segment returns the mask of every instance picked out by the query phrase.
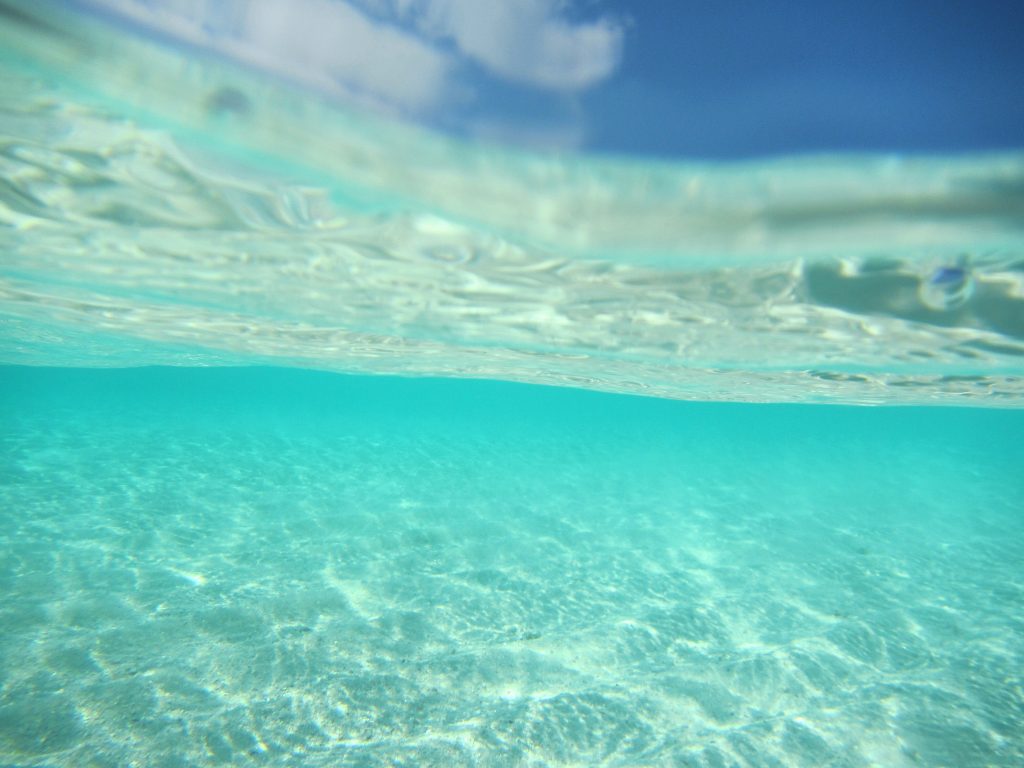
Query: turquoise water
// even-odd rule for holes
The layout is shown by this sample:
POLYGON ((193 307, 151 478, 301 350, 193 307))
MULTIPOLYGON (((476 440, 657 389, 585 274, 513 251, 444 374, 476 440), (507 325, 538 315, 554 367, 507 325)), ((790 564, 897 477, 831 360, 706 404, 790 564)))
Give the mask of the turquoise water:
POLYGON ((1022 411, 687 403, 494 382, 382 379, 278 369, 154 369, 103 371, 9 368, 2 371, 2 484, 0 488, 0 644, 0 756, 10 765, 318 765, 1015 766, 1024 760, 1023 628, 1022 411))
POLYGON ((837 155, 718 164, 532 154, 460 142, 357 113, 194 50, 184 52, 76 13, 66 4, 0 1, 0 766, 180 766, 1022 766, 1024 751, 1024 154, 913 157, 837 155))

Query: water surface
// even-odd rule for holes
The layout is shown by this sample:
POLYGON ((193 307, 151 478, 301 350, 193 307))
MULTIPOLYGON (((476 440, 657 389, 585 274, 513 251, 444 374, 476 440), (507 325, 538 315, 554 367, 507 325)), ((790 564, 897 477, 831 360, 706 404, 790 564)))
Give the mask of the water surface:
POLYGON ((348 372, 493 378, 700 400, 1020 405, 1024 354, 1024 162, 1020 153, 928 157, 853 155, 786 158, 725 164, 534 154, 457 141, 360 114, 198 51, 179 51, 45 3, 26 7, 3 24, 0 218, 3 255, 0 308, 11 331, 0 338, 0 361, 29 365, 250 364, 295 365, 348 372))

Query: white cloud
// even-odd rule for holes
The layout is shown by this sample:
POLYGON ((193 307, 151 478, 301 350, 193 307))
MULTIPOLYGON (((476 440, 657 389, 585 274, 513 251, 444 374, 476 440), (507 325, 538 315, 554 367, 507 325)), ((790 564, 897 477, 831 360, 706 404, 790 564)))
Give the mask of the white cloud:
POLYGON ((161 32, 327 92, 371 101, 407 112, 422 112, 443 104, 452 84, 455 64, 451 55, 411 33, 370 18, 349 3, 331 0, 168 0, 155 4, 142 0, 92 0, 92 5, 99 6, 161 32))
POLYGON ((573 91, 590 87, 611 74, 620 60, 624 30, 623 24, 608 18, 574 24, 563 17, 566 3, 561 0, 370 0, 363 0, 379 13, 386 9, 433 39, 450 41, 458 51, 500 77, 515 82, 554 90, 573 91))
POLYGON ((348 4, 326 0, 304 0, 300 9, 293 0, 258 0, 249 5, 249 11, 244 21, 242 38, 247 49, 257 51, 266 60, 287 68, 297 76, 324 77, 348 88, 379 96, 404 108, 418 112, 438 104, 444 99, 454 64, 448 55, 405 31, 373 21, 348 4))
POLYGON ((614 71, 620 58, 624 26, 606 17, 586 22, 571 22, 566 15, 567 0, 159 0, 84 0, 172 36, 331 93, 406 114, 423 115, 447 108, 466 92, 474 71, 464 65, 471 62, 495 79, 568 95, 595 85, 614 71))

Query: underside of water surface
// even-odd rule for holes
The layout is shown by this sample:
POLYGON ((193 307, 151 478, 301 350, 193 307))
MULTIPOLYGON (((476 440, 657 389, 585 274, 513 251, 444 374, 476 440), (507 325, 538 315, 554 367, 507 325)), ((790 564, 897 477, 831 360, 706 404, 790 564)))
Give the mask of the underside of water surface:
POLYGON ((18 2, 0 0, 0 765, 22 768, 268 766, 830 766, 834 768, 1024 766, 1024 153, 933 156, 839 154, 718 163, 534 153, 474 143, 364 114, 201 49, 173 43, 81 7, 144 8, 145 2, 18 2))
POLYGON ((0 123, 1 308, 8 330, 0 341, 0 361, 29 365, 279 364, 349 372, 494 378, 699 400, 1020 405, 1024 377, 1024 158, 1019 154, 950 157, 824 156, 726 164, 668 162, 527 153, 473 144, 352 112, 198 51, 184 54, 43 2, 4 15, 0 123))

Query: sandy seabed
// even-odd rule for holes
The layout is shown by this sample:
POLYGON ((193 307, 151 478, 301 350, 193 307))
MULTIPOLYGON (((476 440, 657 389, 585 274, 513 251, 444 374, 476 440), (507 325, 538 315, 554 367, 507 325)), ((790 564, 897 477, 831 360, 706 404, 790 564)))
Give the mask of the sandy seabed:
POLYGON ((1016 413, 895 410, 886 415, 851 408, 698 405, 528 388, 525 397, 491 409, 489 384, 457 383, 455 397, 443 398, 445 383, 402 383, 374 401, 373 380, 329 418, 310 418, 308 392, 269 409, 266 399, 239 397, 227 410, 187 404, 201 389, 147 404, 147 394, 116 397, 117 373, 107 373, 104 398, 41 398, 28 386, 8 398, 0 459, 0 762, 15 766, 425 766, 1012 766, 1024 764, 1024 527, 1019 460, 1004 450, 1022 421, 1016 413))

